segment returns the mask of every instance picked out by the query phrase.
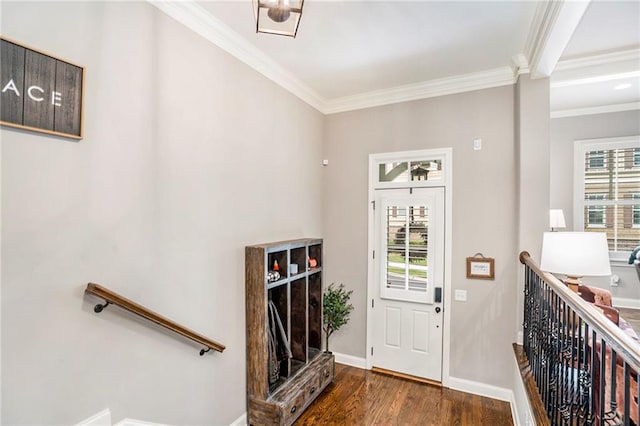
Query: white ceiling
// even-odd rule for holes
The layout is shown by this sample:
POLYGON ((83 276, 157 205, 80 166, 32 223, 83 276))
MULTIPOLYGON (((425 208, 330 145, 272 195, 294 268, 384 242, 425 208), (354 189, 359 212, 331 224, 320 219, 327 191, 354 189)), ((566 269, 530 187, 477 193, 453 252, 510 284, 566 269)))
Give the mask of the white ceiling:
MULTIPOLYGON (((556 24, 549 2, 515 1, 399 1, 306 0, 296 39, 256 32, 251 0, 176 2, 172 5, 153 3, 159 8, 198 32, 317 108, 326 113, 462 91, 508 84, 519 71, 526 70, 545 46, 545 38, 556 24)), ((552 111, 569 110, 607 105, 640 105, 640 1, 591 1, 580 19, 561 43, 562 57, 552 76, 552 111), (633 84, 629 89, 613 91, 612 87, 624 81, 633 84), (614 74, 622 78, 601 82, 602 76, 614 74)), ((568 2, 575 9, 576 3, 568 2)))
POLYGON ((199 2, 205 9, 274 60, 297 76, 323 98, 331 99, 430 80, 508 66, 511 57, 522 52, 536 7, 535 2, 417 2, 381 1, 320 1, 306 0, 297 37, 292 38, 255 33, 251 2, 199 2))
POLYGON ((593 112, 640 109, 640 1, 592 1, 586 11, 564 51, 559 65, 551 77, 551 108, 556 116, 571 115, 585 110, 593 112))

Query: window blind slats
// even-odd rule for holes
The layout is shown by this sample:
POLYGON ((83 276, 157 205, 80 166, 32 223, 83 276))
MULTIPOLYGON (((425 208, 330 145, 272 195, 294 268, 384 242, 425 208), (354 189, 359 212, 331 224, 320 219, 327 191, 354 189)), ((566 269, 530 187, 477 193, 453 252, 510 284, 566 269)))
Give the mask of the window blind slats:
POLYGON ((610 251, 624 251, 633 250, 640 242, 640 148, 630 147, 606 150, 593 150, 585 153, 584 162, 584 222, 586 231, 607 232, 610 251))

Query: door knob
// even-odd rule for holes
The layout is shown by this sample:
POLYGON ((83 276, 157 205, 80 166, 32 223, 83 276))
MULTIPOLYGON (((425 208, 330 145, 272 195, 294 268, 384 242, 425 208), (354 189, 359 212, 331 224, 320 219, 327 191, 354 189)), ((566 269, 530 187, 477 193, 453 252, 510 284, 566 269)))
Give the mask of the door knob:
POLYGON ((440 307, 436 307, 435 310, 436 313, 440 313, 441 312, 441 308, 440 307))

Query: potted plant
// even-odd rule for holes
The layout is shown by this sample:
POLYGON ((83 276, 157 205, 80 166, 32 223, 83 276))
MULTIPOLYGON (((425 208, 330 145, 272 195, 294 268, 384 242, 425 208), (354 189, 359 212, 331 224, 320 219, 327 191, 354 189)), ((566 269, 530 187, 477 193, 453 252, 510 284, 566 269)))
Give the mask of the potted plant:
POLYGON ((343 283, 336 287, 334 282, 326 288, 323 297, 323 328, 326 338, 326 352, 329 352, 329 337, 336 331, 348 322, 350 313, 353 309, 353 305, 349 301, 353 290, 346 291, 343 283))

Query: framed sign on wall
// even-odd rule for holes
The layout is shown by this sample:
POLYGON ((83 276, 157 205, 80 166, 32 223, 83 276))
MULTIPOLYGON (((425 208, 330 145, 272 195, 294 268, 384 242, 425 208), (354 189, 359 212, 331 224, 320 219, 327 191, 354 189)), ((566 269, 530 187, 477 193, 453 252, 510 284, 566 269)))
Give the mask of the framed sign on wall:
POLYGON ((466 266, 467 278, 478 279, 482 279, 493 280, 495 276, 495 260, 491 258, 484 257, 481 253, 477 253, 472 257, 466 257, 466 266))
POLYGON ((16 42, 0 36, 0 125, 13 127, 82 140, 83 132, 84 68, 31 48, 23 46, 16 42))

